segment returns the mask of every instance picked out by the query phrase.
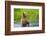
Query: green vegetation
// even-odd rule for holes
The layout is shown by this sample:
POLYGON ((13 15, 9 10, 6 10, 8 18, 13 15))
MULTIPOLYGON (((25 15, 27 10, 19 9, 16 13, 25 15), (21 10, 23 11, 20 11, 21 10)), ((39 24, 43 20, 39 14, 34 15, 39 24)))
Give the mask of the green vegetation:
POLYGON ((19 9, 15 8, 14 9, 14 21, 19 22, 21 20, 21 16, 23 12, 26 12, 28 20, 31 22, 38 21, 39 19, 39 9, 23 9, 17 8, 19 9))

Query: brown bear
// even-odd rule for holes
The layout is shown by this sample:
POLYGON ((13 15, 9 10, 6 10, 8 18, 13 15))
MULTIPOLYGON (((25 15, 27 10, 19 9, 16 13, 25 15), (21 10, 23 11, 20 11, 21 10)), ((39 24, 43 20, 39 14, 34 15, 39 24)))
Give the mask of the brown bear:
POLYGON ((21 20, 22 27, 26 27, 28 25, 29 28, 29 22, 27 18, 27 15, 23 12, 21 20))

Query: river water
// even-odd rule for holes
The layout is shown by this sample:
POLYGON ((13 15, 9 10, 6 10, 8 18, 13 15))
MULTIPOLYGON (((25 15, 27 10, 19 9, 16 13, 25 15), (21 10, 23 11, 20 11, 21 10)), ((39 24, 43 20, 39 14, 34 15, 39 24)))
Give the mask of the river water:
MULTIPOLYGON (((30 27, 38 27, 39 25, 38 21, 37 23, 33 22, 35 23, 29 23, 29 28, 30 27)), ((21 23, 17 24, 19 23, 15 23, 14 26, 15 27, 22 27, 22 24, 21 23)), ((28 25, 26 26, 27 28, 28 26, 28 25)))

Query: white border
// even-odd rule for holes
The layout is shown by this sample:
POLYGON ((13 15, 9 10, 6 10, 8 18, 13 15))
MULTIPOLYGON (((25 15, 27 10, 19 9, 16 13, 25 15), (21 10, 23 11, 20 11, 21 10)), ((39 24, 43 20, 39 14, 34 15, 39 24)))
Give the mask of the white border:
POLYGON ((11 5, 11 31, 23 31, 34 30, 42 30, 42 7, 40 6, 28 6, 16 5, 11 5), (14 28, 14 17, 13 19, 14 15, 13 16, 14 12, 14 8, 19 8, 30 9, 39 9, 39 27, 22 27, 14 28))

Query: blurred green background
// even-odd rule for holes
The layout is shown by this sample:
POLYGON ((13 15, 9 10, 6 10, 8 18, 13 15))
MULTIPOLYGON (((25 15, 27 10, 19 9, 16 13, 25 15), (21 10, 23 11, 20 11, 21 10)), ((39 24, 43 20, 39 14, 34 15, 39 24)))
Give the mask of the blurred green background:
POLYGON ((38 22, 39 20, 39 9, 26 9, 18 8, 14 8, 14 23, 16 23, 20 22, 22 13, 25 12, 27 15, 27 17, 30 23, 31 21, 32 23, 34 22, 38 22))

